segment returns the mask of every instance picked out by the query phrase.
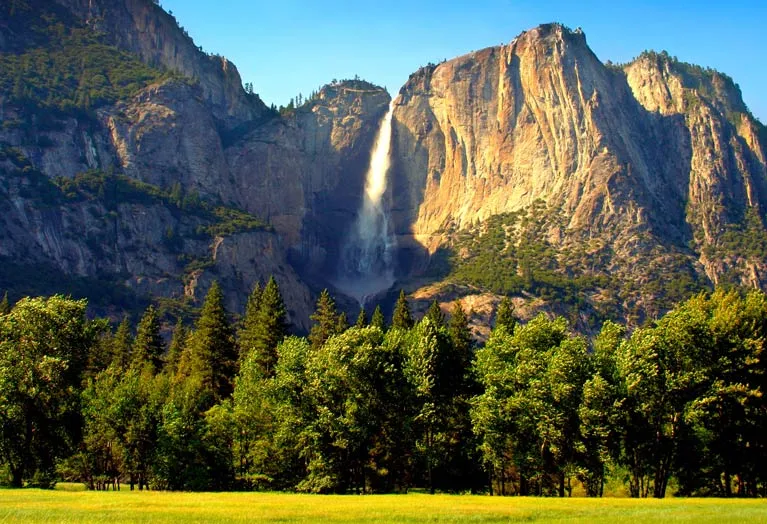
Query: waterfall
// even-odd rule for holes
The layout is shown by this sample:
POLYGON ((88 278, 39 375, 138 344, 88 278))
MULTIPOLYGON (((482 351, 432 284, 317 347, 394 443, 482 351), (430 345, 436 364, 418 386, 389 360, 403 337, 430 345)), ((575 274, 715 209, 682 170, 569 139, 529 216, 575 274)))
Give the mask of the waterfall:
POLYGON ((355 298, 363 305, 368 298, 381 291, 388 289, 394 283, 393 256, 396 245, 394 236, 390 231, 388 211, 382 201, 387 185, 387 174, 390 164, 390 151, 394 100, 392 100, 379 128, 372 151, 370 162, 366 175, 363 199, 357 218, 342 249, 337 287, 346 294, 355 298))

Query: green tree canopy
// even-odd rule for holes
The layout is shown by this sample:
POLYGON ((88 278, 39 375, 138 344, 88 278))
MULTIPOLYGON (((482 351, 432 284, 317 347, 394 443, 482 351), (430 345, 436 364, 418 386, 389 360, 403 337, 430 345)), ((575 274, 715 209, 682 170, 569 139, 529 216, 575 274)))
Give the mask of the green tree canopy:
POLYGON ((77 443, 75 439, 79 433, 79 389, 91 347, 97 343, 98 335, 106 327, 106 323, 88 321, 85 316, 86 303, 55 296, 50 298, 22 298, 7 315, 0 315, 0 459, 10 470, 12 485, 18 486, 36 476, 39 482, 44 484, 53 481, 54 469, 57 459, 65 456, 77 443))

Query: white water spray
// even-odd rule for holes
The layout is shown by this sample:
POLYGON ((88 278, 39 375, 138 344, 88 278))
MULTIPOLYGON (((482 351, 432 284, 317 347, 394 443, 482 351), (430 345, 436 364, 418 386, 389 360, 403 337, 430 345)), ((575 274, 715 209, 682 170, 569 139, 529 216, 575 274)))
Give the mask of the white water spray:
POLYGON ((388 289, 394 283, 393 268, 393 255, 395 247, 395 237, 391 234, 388 214, 382 202, 387 187, 387 174, 390 164, 390 153, 394 100, 392 100, 382 121, 376 137, 366 178, 364 195, 359 214, 342 251, 338 285, 339 289, 346 294, 355 298, 363 305, 368 298, 381 291, 388 289))

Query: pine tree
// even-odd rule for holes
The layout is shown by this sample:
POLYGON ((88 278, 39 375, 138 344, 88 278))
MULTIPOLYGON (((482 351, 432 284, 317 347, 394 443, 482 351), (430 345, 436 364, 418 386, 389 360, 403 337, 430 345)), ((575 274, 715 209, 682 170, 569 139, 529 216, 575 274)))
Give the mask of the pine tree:
POLYGON ((248 299, 245 312, 238 334, 239 358, 241 363, 244 360, 256 344, 256 338, 258 331, 258 317, 261 305, 261 299, 263 290, 257 281, 248 299))
POLYGON ((344 333, 349 328, 349 324, 347 318, 346 312, 342 312, 338 314, 336 328, 336 334, 344 333))
POLYGON ((8 299, 8 295, 7 290, 4 294, 2 301, 0 301, 0 314, 6 314, 10 313, 11 309, 10 304, 8 299))
POLYGON ((514 307, 513 303, 509 297, 504 297, 501 301, 496 312, 495 327, 503 326, 509 334, 513 334, 517 323, 517 321, 514 315, 514 307))
POLYGON ((133 343, 131 359, 132 365, 138 369, 142 369, 145 364, 150 364, 153 372, 157 372, 161 368, 162 362, 162 358, 165 348, 165 344, 160 333, 160 323, 155 308, 150 305, 145 312, 138 325, 136 338, 133 343))
POLYGON ((169 376, 174 376, 178 368, 180 359, 185 347, 189 333, 186 327, 180 318, 179 318, 175 327, 169 348, 166 363, 166 369, 169 376))
POLYGON ((362 328, 367 326, 368 325, 368 321, 366 312, 363 306, 361 308, 355 323, 355 327, 362 328))
POLYGON ((432 322, 437 328, 444 327, 445 323, 445 317, 436 299, 432 301, 432 302, 426 314, 426 315, 432 322))
POLYGON ((414 323, 410 309, 404 290, 400 290, 400 294, 394 309, 392 321, 392 327, 402 329, 408 330, 413 327, 414 323))
POLYGON ((473 343, 467 317, 460 302, 456 301, 454 306, 451 312, 451 316, 448 325, 448 332, 453 348, 453 352, 456 367, 463 369, 469 369, 472 359, 472 349, 473 343))
POLYGON ((378 327, 382 331, 386 332, 386 325, 385 318, 379 305, 377 305, 371 317, 370 326, 374 327, 378 327))
POLYGON ((132 339, 130 322, 126 314, 118 327, 112 339, 112 364, 118 368, 123 370, 127 369, 131 362, 131 357, 133 341, 132 339))
POLYGON ((286 309, 278 286, 274 278, 270 277, 261 294, 260 303, 252 337, 252 346, 250 350, 256 354, 256 358, 265 376, 272 376, 277 362, 277 346, 286 337, 288 326, 286 320, 286 309))
POLYGON ((223 294, 219 285, 214 281, 207 295, 201 311, 201 315, 196 324, 196 329, 190 340, 190 367, 191 373, 198 376, 202 386, 212 392, 216 401, 227 397, 231 394, 233 386, 233 380, 236 373, 237 355, 232 326, 230 325, 223 302, 223 294))
POLYGON ((314 322, 309 335, 309 340, 313 350, 317 350, 332 336, 338 332, 339 324, 339 317, 333 300, 330 296, 328 290, 324 289, 321 293, 316 303, 315 311, 310 317, 314 322))

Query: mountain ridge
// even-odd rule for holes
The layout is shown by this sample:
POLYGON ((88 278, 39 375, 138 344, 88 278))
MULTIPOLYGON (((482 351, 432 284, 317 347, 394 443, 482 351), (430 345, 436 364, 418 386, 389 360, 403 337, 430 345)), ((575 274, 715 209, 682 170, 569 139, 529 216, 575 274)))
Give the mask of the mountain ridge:
MULTIPOLYGON (((541 212, 536 234, 562 253, 548 260, 556 268, 529 267, 530 282, 636 280, 638 289, 610 298, 610 314, 629 316, 636 308, 653 314, 652 300, 662 298, 663 290, 648 291, 654 271, 680 266, 663 281, 688 273, 698 287, 727 282, 765 287, 765 270, 761 250, 746 247, 764 235, 765 129, 745 108, 737 86, 728 76, 671 60, 667 54, 646 53, 621 68, 601 63, 589 48, 582 32, 548 23, 520 34, 507 45, 491 47, 421 69, 400 89, 393 117, 393 159, 386 199, 399 241, 399 284, 415 292, 423 282, 456 282, 452 292, 416 293, 425 302, 436 296, 442 300, 498 301, 491 289, 434 269, 444 258, 434 256, 456 247, 466 251, 458 236, 499 214, 541 212)), ((233 64, 202 52, 169 15, 147 0, 123 0, 114 9, 101 1, 56 0, 88 30, 148 63, 163 73, 138 91, 83 113, 60 114, 39 108, 29 111, 8 92, 1 93, 4 121, 18 123, 0 130, 0 141, 27 159, 34 176, 6 162, 2 176, 6 181, 1 197, 8 211, 4 223, 22 223, 33 235, 10 251, 30 254, 42 248, 43 260, 71 275, 85 276, 105 273, 142 296, 187 297, 194 302, 214 279, 222 279, 231 309, 241 311, 251 285, 275 272, 290 298, 291 319, 306 330, 314 293, 331 286, 340 246, 359 208, 369 153, 380 120, 391 98, 382 87, 351 81, 325 85, 309 102, 280 116, 244 90, 233 64), (164 191, 258 217, 274 232, 213 235, 208 243, 160 239, 186 220, 183 209, 169 213, 144 209, 157 219, 144 236, 151 240, 132 252, 131 243, 119 242, 105 250, 128 264, 129 271, 72 263, 50 246, 67 245, 81 260, 96 260, 105 247, 92 239, 90 245, 66 226, 94 227, 92 220, 66 218, 71 212, 56 208, 63 226, 47 232, 39 205, 8 184, 15 177, 28 187, 38 175, 65 178, 94 169, 109 176, 126 176, 164 191), (161 267, 151 263, 153 247, 165 257, 161 267), (218 258, 222 244, 231 255, 224 268, 218 258), (41 127, 36 114, 44 114, 51 126, 41 127), (199 262, 190 266, 190 249, 199 262)), ((575 291, 578 303, 591 313, 604 309, 602 295, 616 293, 600 284, 575 291)), ((508 288, 535 310, 550 307, 534 299, 535 288, 508 288)), ((465 276, 472 257, 447 257, 465 276)), ((89 207, 94 219, 109 216, 110 209, 101 202, 89 207)), ((129 214, 118 211, 117 230, 131 228, 129 214)), ((16 52, 0 39, 0 50, 9 57, 16 52)), ((519 259, 510 262, 513 271, 524 273, 519 259)), ((81 80, 78 93, 94 83, 81 80)))

